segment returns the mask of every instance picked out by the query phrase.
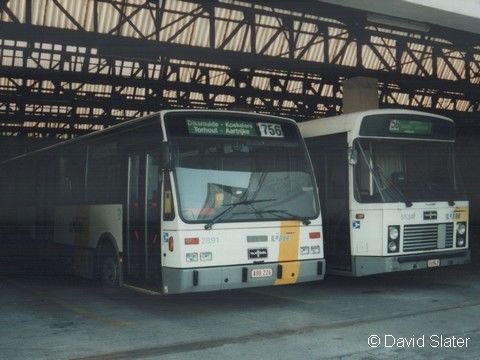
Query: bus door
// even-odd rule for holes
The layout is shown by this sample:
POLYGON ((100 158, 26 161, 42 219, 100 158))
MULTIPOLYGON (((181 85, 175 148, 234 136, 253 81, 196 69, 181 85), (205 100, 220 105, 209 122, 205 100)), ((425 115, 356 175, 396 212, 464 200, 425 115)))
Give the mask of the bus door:
POLYGON ((325 185, 324 192, 325 205, 322 209, 325 213, 326 226, 324 228, 326 233, 324 237, 328 240, 330 266, 335 269, 351 271, 351 259, 349 205, 348 179, 347 149, 344 142, 343 147, 330 147, 325 149, 325 185))
POLYGON ((147 154, 146 157, 146 228, 146 264, 145 275, 147 280, 157 285, 161 285, 161 242, 160 229, 161 185, 162 173, 159 165, 160 163, 158 154, 147 154))
POLYGON ((145 282, 160 285, 160 217, 159 213, 160 201, 160 176, 158 156, 151 154, 137 154, 129 156, 128 162, 128 185, 127 208, 127 226, 126 269, 127 280, 145 282))
POLYGON ((324 239, 325 251, 327 259, 327 266, 333 269, 351 271, 350 233, 349 230, 349 203, 348 180, 347 143, 347 137, 346 133, 313 138, 307 138, 306 142, 310 152, 319 190, 323 222, 324 239))

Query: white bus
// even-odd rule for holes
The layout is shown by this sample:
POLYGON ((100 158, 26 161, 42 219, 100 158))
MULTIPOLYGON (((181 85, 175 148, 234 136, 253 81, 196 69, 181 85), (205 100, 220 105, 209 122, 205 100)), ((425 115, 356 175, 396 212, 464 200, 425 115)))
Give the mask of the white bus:
POLYGON ((325 250, 329 273, 356 276, 468 263, 470 259, 468 239, 468 216, 469 204, 464 194, 456 171, 454 152, 455 127, 453 121, 444 117, 413 111, 384 109, 361 112, 309 121, 299 124, 300 130, 309 150, 320 191, 320 201, 323 215, 325 250))
POLYGON ((38 259, 48 254, 49 261, 71 268, 75 274, 87 277, 99 277, 107 286, 122 283, 163 293, 177 293, 296 283, 323 279, 325 270, 321 217, 313 169, 303 140, 294 121, 284 118, 228 111, 171 110, 134 120, 3 162, 0 166, 2 241, 12 244, 20 238, 24 244, 22 252, 38 259))

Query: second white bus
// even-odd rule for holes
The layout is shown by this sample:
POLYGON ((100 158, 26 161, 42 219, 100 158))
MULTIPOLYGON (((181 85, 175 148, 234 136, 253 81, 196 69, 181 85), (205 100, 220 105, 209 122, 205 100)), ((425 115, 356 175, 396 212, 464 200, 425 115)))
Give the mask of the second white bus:
POLYGON ((319 188, 324 220, 325 244, 328 272, 353 276, 469 263, 470 259, 468 236, 468 216, 469 206, 456 171, 454 151, 455 126, 452 120, 440 116, 414 111, 385 109, 362 112, 304 122, 299 124, 302 135, 305 139, 312 159, 319 188))

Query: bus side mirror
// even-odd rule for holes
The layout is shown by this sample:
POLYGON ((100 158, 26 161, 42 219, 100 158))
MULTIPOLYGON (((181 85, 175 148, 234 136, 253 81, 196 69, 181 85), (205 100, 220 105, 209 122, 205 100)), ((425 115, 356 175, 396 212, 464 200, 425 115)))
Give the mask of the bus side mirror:
POLYGON ((160 154, 160 167, 164 169, 170 169, 171 163, 170 149, 169 146, 168 142, 163 142, 161 143, 160 154))
POLYGON ((349 147, 348 150, 348 163, 351 165, 356 165, 358 161, 358 153, 356 149, 357 148, 349 147))

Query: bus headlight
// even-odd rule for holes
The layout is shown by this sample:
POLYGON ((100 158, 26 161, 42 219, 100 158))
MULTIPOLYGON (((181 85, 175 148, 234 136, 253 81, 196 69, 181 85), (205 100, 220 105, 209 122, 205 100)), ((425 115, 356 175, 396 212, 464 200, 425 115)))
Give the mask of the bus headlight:
POLYGON ((398 251, 398 247, 397 242, 393 241, 390 241, 388 244, 388 252, 393 253, 393 252, 397 252, 398 251))
POLYGON ((200 255, 200 261, 212 261, 212 252, 201 252, 200 255))
POLYGON ((392 240, 397 240, 399 236, 399 230, 398 226, 389 226, 388 233, 389 239, 392 240))
POLYGON ((396 225, 395 225, 391 226, 388 226, 388 240, 387 249, 388 253, 395 253, 399 251, 400 228, 400 226, 396 225))
POLYGON ((301 247, 300 248, 300 255, 308 255, 309 253, 309 247, 307 246, 303 246, 301 247))
POLYGON ((457 224, 456 244, 457 247, 464 247, 466 244, 466 223, 464 222, 460 222, 458 223, 457 224))

